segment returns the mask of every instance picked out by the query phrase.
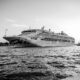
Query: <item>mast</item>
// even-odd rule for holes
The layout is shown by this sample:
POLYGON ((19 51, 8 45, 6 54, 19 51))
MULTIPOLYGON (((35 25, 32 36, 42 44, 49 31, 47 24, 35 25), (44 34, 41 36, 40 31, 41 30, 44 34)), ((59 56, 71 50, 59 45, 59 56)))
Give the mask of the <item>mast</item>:
POLYGON ((40 29, 43 30, 44 30, 44 26, 40 29))
POLYGON ((6 36, 8 29, 5 29, 5 35, 3 36, 6 36))

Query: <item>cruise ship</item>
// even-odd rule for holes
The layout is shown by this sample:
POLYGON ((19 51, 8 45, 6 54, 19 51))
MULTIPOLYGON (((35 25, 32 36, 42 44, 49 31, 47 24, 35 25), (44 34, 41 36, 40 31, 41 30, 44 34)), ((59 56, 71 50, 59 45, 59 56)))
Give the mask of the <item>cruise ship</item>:
POLYGON ((49 30, 45 30, 43 26, 41 29, 30 29, 22 31, 20 35, 14 36, 4 36, 3 38, 7 40, 8 41, 10 42, 8 43, 15 45, 19 47, 29 47, 27 46, 32 47, 57 47, 66 46, 70 46, 74 45, 75 41, 76 40, 72 37, 71 37, 62 31, 60 33, 56 33, 52 32, 49 28, 49 30))

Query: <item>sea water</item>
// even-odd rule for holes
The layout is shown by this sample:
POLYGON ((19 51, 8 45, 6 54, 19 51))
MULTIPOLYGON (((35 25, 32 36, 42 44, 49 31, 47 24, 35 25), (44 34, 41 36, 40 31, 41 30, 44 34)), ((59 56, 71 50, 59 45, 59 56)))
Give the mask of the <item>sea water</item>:
POLYGON ((80 80, 80 46, 63 47, 48 47, 44 48, 36 47, 18 48, 15 48, 10 46, 5 46, 7 47, 0 47, 0 80, 80 80))

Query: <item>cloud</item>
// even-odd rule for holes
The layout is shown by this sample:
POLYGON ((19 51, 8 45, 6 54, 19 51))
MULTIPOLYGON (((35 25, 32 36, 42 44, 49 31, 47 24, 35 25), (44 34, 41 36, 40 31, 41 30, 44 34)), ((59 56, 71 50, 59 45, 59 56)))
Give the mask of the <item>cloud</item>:
POLYGON ((27 27, 27 25, 23 24, 18 24, 17 21, 9 18, 7 18, 5 19, 8 24, 9 25, 13 27, 27 27))
POLYGON ((16 24, 12 24, 13 27, 26 27, 27 25, 18 24, 14 23, 16 24))
POLYGON ((8 22, 15 23, 13 22, 17 22, 15 20, 8 18, 4 19, 8 22))

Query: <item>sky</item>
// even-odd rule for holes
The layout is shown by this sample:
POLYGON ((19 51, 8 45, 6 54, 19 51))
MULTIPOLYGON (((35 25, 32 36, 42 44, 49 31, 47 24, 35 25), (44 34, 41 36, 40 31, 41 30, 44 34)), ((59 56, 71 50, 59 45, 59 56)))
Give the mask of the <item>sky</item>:
POLYGON ((21 31, 26 30, 30 28, 31 29, 39 29, 43 26, 45 26, 46 31, 47 30, 51 29, 51 31, 58 32, 64 31, 66 33, 70 36, 74 37, 76 41, 77 42, 75 43, 80 42, 80 0, 0 0, 0 42, 4 42, 5 41, 2 37, 5 35, 5 31, 6 31, 6 35, 9 36, 13 35, 17 35, 21 33, 21 31))

